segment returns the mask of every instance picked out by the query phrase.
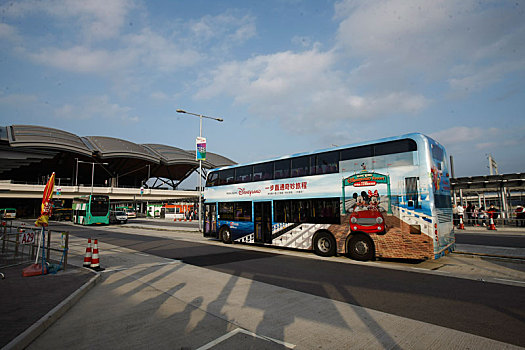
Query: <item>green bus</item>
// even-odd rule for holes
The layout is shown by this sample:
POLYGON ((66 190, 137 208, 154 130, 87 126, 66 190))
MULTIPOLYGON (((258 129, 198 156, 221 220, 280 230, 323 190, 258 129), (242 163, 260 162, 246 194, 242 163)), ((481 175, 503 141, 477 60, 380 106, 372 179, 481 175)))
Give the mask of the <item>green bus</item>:
POLYGON ((110 208, 110 200, 108 195, 87 195, 85 196, 77 197, 73 199, 72 209, 73 211, 73 222, 76 224, 86 225, 101 224, 109 224, 110 208))

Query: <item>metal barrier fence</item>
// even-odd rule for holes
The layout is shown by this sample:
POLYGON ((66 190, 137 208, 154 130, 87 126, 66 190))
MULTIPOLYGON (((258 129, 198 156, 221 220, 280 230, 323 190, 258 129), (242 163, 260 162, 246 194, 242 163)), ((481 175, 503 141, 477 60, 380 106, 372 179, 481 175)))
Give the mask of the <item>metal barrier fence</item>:
MULTIPOLYGON (((0 228, 1 240, 0 263, 0 267, 4 267, 26 263, 34 263, 39 246, 42 247, 42 239, 41 228, 24 226, 24 224, 15 224, 11 221, 2 221, 0 228)), ((40 257, 44 254, 47 262, 61 263, 63 271, 67 265, 68 248, 69 240, 69 232, 61 232, 50 230, 46 230, 46 238, 45 251, 40 250, 40 257)))
MULTIPOLYGON (((520 227, 525 229, 525 213, 517 213, 513 211, 500 211, 494 216, 493 221, 496 226, 507 227, 520 227)), ((481 213, 468 212, 464 211, 463 220, 465 226, 486 226, 490 225, 490 213, 485 213, 481 214, 481 213)), ((454 222, 456 225, 459 224, 459 216, 454 216, 454 222)))

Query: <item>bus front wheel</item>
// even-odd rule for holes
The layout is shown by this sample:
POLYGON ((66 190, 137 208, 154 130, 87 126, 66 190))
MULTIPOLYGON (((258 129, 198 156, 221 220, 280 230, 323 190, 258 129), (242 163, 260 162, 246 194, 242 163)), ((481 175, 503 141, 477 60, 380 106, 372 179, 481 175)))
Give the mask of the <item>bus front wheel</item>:
POLYGON ((227 244, 232 243, 231 236, 231 232, 229 228, 230 227, 225 226, 221 228, 220 232, 222 241, 227 244))
POLYGON ((326 257, 335 255, 336 251, 336 244, 335 240, 331 234, 327 232, 319 232, 314 238, 313 247, 314 245, 314 250, 317 255, 326 257))
POLYGON ((375 255, 375 251, 373 241, 367 236, 363 234, 358 234, 351 237, 348 243, 348 251, 351 258, 357 260, 362 261, 366 261, 374 259, 375 255))

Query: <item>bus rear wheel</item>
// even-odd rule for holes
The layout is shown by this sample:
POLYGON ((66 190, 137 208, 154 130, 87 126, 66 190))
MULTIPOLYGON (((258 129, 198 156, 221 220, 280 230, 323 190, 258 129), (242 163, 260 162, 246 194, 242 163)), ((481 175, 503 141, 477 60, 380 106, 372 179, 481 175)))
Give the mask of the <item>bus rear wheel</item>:
POLYGON ((335 240, 331 234, 327 232, 319 232, 314 238, 313 247, 314 245, 314 250, 317 255, 326 257, 335 255, 336 251, 336 244, 335 240))
POLYGON ((366 261, 374 259, 375 255, 375 251, 373 241, 367 236, 363 234, 358 234, 351 237, 348 243, 348 251, 351 258, 357 260, 362 261, 366 261))
POLYGON ((232 243, 231 236, 231 232, 228 226, 223 226, 220 231, 220 235, 221 239, 224 243, 228 244, 232 243))

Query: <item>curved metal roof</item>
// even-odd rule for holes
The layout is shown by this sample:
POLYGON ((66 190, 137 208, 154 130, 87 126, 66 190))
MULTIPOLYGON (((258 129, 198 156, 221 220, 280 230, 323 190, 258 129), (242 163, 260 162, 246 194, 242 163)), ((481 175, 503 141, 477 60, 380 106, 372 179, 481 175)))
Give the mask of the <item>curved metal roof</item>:
MULTIPOLYGON (((180 182, 197 169, 199 164, 195 159, 195 152, 160 144, 137 144, 127 140, 103 136, 79 136, 62 130, 39 126, 29 125, 13 125, 5 127, 0 127, 0 156, 2 160, 0 168, 0 179, 6 179, 30 181, 33 176, 42 176, 51 170, 59 169, 69 180, 80 162, 95 162, 102 166, 106 172, 98 171, 98 181, 107 181, 108 177, 116 178, 128 185, 136 185, 149 175, 153 177, 161 177, 180 182)), ((218 154, 207 152, 207 160, 202 162, 203 168, 208 169, 236 164, 231 160, 218 154)))
POLYGON ((98 154, 102 159, 111 158, 124 157, 137 158, 152 162, 160 163, 159 155, 152 152, 147 148, 142 145, 125 140, 111 137, 93 136, 84 137, 84 138, 92 148, 94 153, 98 154))
POLYGON ((6 128, 7 140, 11 147, 21 147, 42 148, 62 150, 66 150, 85 155, 90 156, 92 152, 86 145, 79 136, 62 130, 55 129, 44 127, 28 125, 14 125, 6 128))

